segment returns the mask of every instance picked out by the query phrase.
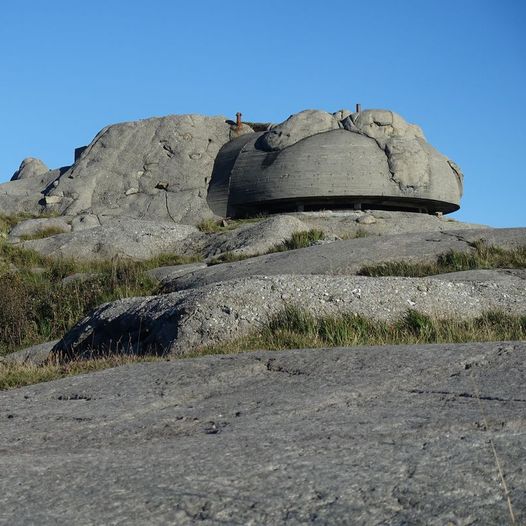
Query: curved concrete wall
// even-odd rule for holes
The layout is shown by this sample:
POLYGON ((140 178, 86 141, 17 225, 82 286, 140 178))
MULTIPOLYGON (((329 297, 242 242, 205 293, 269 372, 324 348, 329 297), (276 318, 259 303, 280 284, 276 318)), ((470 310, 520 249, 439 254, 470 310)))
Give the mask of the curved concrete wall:
MULTIPOLYGON (((264 151, 258 147, 258 140, 261 134, 253 134, 236 144, 225 145, 218 155, 209 193, 208 202, 216 214, 234 216, 266 211, 277 211, 316 208, 340 208, 358 206, 423 210, 430 212, 442 211, 446 213, 458 210, 462 185, 447 159, 424 141, 419 139, 417 147, 426 160, 422 165, 422 174, 417 173, 415 185, 400 181, 392 172, 386 152, 378 145, 377 141, 364 135, 341 129, 312 135, 278 151, 264 151)), ((409 166, 413 172, 416 166, 409 166)))

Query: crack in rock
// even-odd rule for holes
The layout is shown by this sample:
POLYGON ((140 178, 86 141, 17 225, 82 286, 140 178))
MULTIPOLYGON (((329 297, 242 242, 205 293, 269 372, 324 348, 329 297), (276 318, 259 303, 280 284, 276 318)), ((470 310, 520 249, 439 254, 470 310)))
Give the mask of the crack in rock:
POLYGON ((413 389, 408 391, 409 393, 414 394, 432 394, 451 395, 460 398, 467 398, 485 400, 489 401, 508 402, 515 402, 526 403, 526 399, 514 398, 508 399, 499 397, 487 396, 482 395, 478 396, 471 393, 465 392, 455 392, 443 390, 427 390, 413 389))

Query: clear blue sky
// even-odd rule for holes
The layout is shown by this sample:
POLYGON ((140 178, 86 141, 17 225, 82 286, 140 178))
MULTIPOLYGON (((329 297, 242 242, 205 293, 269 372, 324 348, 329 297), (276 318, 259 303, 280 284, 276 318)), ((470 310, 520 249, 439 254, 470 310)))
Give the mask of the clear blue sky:
POLYGON ((526 226, 526 2, 519 0, 333 0, 268 0, 261 2, 217 0, 170 1, 166 0, 87 0, 3 0, 0 7, 0 182, 8 180, 25 156, 39 157, 51 168, 71 164, 74 147, 86 144, 106 124, 174 113, 222 114, 232 117, 240 110, 246 120, 279 122, 298 110, 313 108, 333 111, 360 102, 364 108, 388 108, 421 125, 430 143, 460 164, 465 174, 465 196, 457 219, 501 226, 526 226))

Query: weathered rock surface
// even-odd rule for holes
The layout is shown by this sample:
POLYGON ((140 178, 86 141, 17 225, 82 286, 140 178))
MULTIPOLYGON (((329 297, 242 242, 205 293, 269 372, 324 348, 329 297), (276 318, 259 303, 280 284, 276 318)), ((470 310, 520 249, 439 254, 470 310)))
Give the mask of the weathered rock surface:
MULTIPOLYGON (((234 229, 210 234, 189 230, 182 226, 181 230, 187 232, 186 242, 176 245, 180 255, 189 255, 200 254, 207 259, 228 252, 238 255, 252 256, 265 253, 291 237, 293 233, 314 228, 324 231, 329 239, 354 237, 358 235, 380 235, 394 233, 478 228, 482 225, 472 225, 425 214, 377 211, 336 212, 324 211, 270 216, 234 229)), ((43 254, 61 258, 66 254, 77 253, 77 259, 92 258, 94 251, 116 255, 115 239, 123 236, 115 231, 115 218, 111 216, 85 214, 76 216, 62 216, 50 218, 29 219, 16 225, 9 234, 10 242, 20 242, 20 236, 37 234, 50 228, 57 228, 65 232, 72 232, 71 236, 56 239, 51 236, 29 245, 33 249, 43 254), (84 250, 76 251, 79 244, 84 246, 84 250), (90 234, 81 231, 94 229, 90 234), (57 246, 64 247, 57 250, 57 246)), ((155 239, 164 234, 157 229, 158 222, 133 220, 127 221, 123 219, 118 224, 122 225, 124 239, 126 239, 126 231, 136 229, 137 225, 143 230, 147 230, 155 239)), ((144 251, 139 245, 131 243, 122 253, 131 258, 144 259, 144 251)), ((165 251, 162 243, 158 249, 153 249, 152 255, 165 251)), ((169 223, 172 230, 173 223, 169 223)))
POLYGON ((24 221, 19 223, 12 228, 9 233, 9 237, 12 241, 25 236, 35 236, 51 229, 63 231, 60 233, 65 233, 72 230, 70 223, 66 217, 58 216, 60 217, 37 218, 24 221))
POLYGON ((54 341, 47 342, 29 347, 25 349, 2 356, 0 356, 0 363, 11 364, 25 364, 42 365, 50 358, 52 350, 59 340, 52 340, 54 341))
POLYGON ((50 169, 39 159, 30 157, 23 160, 18 170, 12 175, 11 181, 37 177, 46 174, 50 169))
POLYGON ((19 179, 0 184, 0 213, 7 215, 13 215, 21 213, 38 214, 42 212, 44 205, 44 193, 51 183, 57 179, 62 172, 62 168, 56 170, 52 170, 37 176, 19 179))
POLYGON ((449 218, 435 215, 414 213, 414 212, 372 210, 354 211, 336 211, 326 210, 294 213, 294 217, 296 217, 311 228, 321 229, 329 235, 335 235, 343 239, 348 239, 360 236, 393 235, 407 233, 445 231, 490 228, 485 225, 460 222, 449 218))
POLYGON ((343 123, 344 128, 350 131, 362 134, 375 140, 378 145, 386 154, 393 181, 399 185, 401 191, 409 195, 427 187, 432 183, 432 177, 443 184, 447 183, 453 186, 456 182, 461 198, 463 190, 463 175, 458 166, 437 151, 426 142, 423 132, 419 126, 407 123, 401 116, 391 111, 383 110, 366 110, 348 116, 343 123), (451 178, 452 172, 456 178, 451 178))
POLYGON ((149 270, 145 273, 152 279, 159 282, 169 277, 171 279, 182 276, 184 275, 207 267, 207 263, 189 263, 191 264, 174 265, 158 267, 149 270))
MULTIPOLYGON (((430 277, 430 278, 450 281, 460 281, 465 282, 474 281, 498 283, 503 282, 509 282, 510 280, 526 280, 526 269, 522 268, 523 269, 484 269, 463 271, 445 274, 438 274, 430 277)), ((516 285, 521 286, 520 281, 516 285)), ((524 307, 526 313, 526 304, 524 307)))
POLYGON ((350 276, 305 276, 283 275, 278 276, 254 276, 174 293, 142 298, 130 298, 103 305, 74 327, 57 345, 54 350, 67 359, 116 352, 139 354, 156 353, 186 354, 207 345, 220 343, 258 330, 271 316, 290 304, 302 307, 313 314, 347 313, 358 314, 372 319, 393 321, 401 317, 411 308, 434 317, 451 317, 457 319, 469 319, 490 310, 498 310, 524 315, 526 303, 526 283, 522 278, 512 276, 498 284, 482 280, 467 283, 425 278, 377 278, 350 276))
POLYGON ((462 174, 457 165, 427 144, 419 127, 408 123, 396 113, 385 110, 367 110, 357 113, 341 110, 333 114, 317 110, 305 110, 264 132, 254 132, 246 123, 238 126, 224 117, 207 117, 199 115, 174 115, 112 125, 103 129, 86 148, 76 149, 74 166, 51 171, 38 159, 26 158, 10 182, 0 186, 0 212, 5 213, 51 211, 70 216, 111 216, 195 224, 216 214, 224 217, 265 211, 270 212, 325 208, 372 207, 450 212, 457 209, 462 192, 462 174))
POLYGON ((305 110, 290 116, 287 120, 280 124, 274 126, 260 137, 258 141, 257 147, 267 151, 281 150, 294 144, 307 137, 332 130, 338 129, 341 127, 338 120, 332 115, 326 112, 318 110, 305 110))
POLYGON ((422 524, 440 526, 447 524, 508 524, 511 518, 492 449, 493 445, 506 482, 516 524, 526 523, 526 474, 524 469, 526 382, 525 372, 526 344, 509 342, 263 352, 127 366, 0 393, 0 495, 1 523, 6 525, 135 524, 370 524, 422 524))
POLYGON ((201 251, 205 257, 215 256, 227 252, 237 256, 253 256, 265 253, 287 240, 289 240, 294 233, 309 230, 309 226, 296 217, 284 215, 277 215, 254 223, 245 225, 233 230, 203 237, 201 241, 201 251))
POLYGON ((106 260, 116 257, 130 258, 136 260, 145 260, 164 253, 183 253, 185 245, 184 241, 192 234, 198 232, 196 228, 189 225, 159 222, 134 220, 126 218, 117 218, 105 224, 97 227, 56 235, 47 238, 25 241, 20 244, 22 247, 35 250, 43 255, 55 258, 71 258, 77 260, 106 260))
POLYGON ((198 115, 174 115, 113 125, 103 129, 95 138, 72 167, 60 179, 57 186, 48 190, 45 195, 53 199, 47 208, 67 215, 99 214, 185 223, 196 223, 212 214, 206 203, 206 194, 217 152, 228 141, 231 127, 224 117, 206 117, 198 115))
POLYGON ((526 245, 526 228, 507 228, 505 229, 474 229, 439 232, 424 232, 407 235, 380 236, 346 240, 292 251, 261 256, 243 261, 210 267, 166 283, 165 290, 170 291, 202 286, 207 284, 256 275, 264 275, 271 276, 285 273, 300 275, 320 274, 327 275, 354 275, 364 266, 383 262, 396 261, 419 262, 435 260, 437 256, 452 250, 465 252, 474 251, 473 243, 481 240, 491 245, 507 248, 526 245))

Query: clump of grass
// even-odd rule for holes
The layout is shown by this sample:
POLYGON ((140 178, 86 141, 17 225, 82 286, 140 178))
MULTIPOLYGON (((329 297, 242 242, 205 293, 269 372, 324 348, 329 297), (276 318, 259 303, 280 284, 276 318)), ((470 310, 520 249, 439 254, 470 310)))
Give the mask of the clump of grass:
POLYGON ((367 276, 392 276, 421 277, 459 271, 482 269, 511 268, 526 268, 526 246, 508 249, 488 245, 480 241, 473 244, 474 251, 466 252, 450 251, 440 256, 433 262, 422 262, 414 263, 401 261, 397 262, 388 262, 363 267, 357 274, 367 276))
POLYGON ((244 225, 261 222, 266 217, 263 215, 256 215, 258 216, 237 219, 215 220, 211 218, 202 221, 196 226, 202 233, 211 233, 224 232, 234 230, 244 225))
POLYGON ((488 312, 476 318, 464 320, 450 318, 442 319, 434 318, 414 310, 408 310, 406 314, 396 321, 387 322, 347 313, 323 316, 316 316, 303 309, 293 306, 288 306, 276 315, 258 332, 242 338, 204 349, 204 353, 231 353, 259 349, 280 350, 294 348, 306 348, 365 345, 387 345, 437 343, 455 343, 479 341, 526 340, 526 315, 518 316, 496 311, 488 312))
POLYGON ((47 217, 43 215, 41 216, 35 216, 34 214, 22 213, 11 215, 0 214, 0 232, 6 233, 18 223, 27 219, 32 219, 38 217, 47 217))
POLYGON ((362 229, 359 229, 355 232, 354 237, 355 238, 364 238, 369 236, 370 234, 366 231, 362 229))
POLYGON ((323 231, 318 229, 311 229, 307 231, 294 232, 291 237, 291 238, 276 246, 271 252, 276 252, 285 251, 308 247, 325 238, 325 235, 323 231))
MULTIPOLYGON (((294 232, 291 237, 291 238, 276 246, 267 251, 265 254, 280 252, 301 248, 305 248, 312 245, 318 241, 324 239, 325 235, 323 231, 315 229, 308 230, 310 231, 294 232)), ((235 262, 262 255, 261 253, 249 255, 232 252, 228 251, 212 259, 208 263, 209 266, 225 263, 235 262)))
POLYGON ((208 233, 212 233, 221 231, 221 226, 220 222, 211 218, 209 218, 201 221, 197 226, 197 227, 201 232, 208 233))
POLYGON ((20 238, 23 241, 41 239, 49 237, 60 234, 65 233, 65 230, 59 227, 48 227, 34 233, 21 235, 20 238))
POLYGON ((143 356, 117 355, 115 356, 86 360, 73 361, 66 364, 60 364, 50 363, 38 366, 30 364, 4 364, 0 363, 0 390, 4 390, 21 387, 38 383, 50 381, 70 376, 87 373, 128 364, 133 363, 159 361, 164 359, 158 356, 143 356))
POLYGON ((341 236, 341 240, 346 240, 362 238, 368 237, 372 234, 360 228, 355 231, 346 233, 341 236))

